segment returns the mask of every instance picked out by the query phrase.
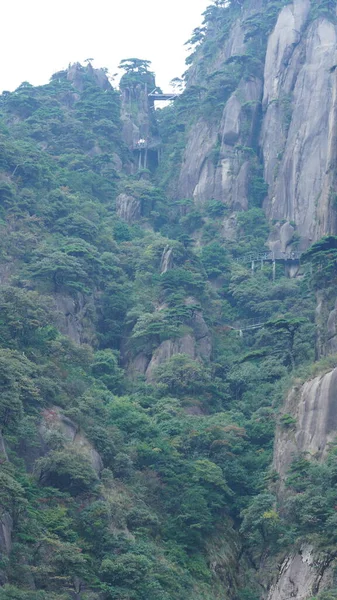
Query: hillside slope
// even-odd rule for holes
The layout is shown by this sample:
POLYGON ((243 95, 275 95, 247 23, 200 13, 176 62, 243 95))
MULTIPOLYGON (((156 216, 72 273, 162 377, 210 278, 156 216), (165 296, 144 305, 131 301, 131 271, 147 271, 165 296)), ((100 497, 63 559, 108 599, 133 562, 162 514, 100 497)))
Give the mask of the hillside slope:
POLYGON ((335 438, 334 355, 336 344, 336 237, 331 235, 316 243, 297 261, 291 255, 327 233, 334 234, 335 2, 275 1, 216 2, 206 11, 204 26, 193 33, 196 49, 190 59, 185 91, 169 106, 158 111, 148 94, 156 85, 148 61, 126 60, 119 91, 112 88, 104 71, 77 64, 53 75, 48 85, 36 87, 24 82, 14 93, 4 92, 0 99, 0 247, 0 425, 0 600, 185 600, 186 596, 198 600, 309 597, 334 586, 335 534, 335 455, 327 445, 335 438), (250 259, 268 247, 285 253, 279 262, 250 259), (321 89, 322 103, 307 89, 321 89))

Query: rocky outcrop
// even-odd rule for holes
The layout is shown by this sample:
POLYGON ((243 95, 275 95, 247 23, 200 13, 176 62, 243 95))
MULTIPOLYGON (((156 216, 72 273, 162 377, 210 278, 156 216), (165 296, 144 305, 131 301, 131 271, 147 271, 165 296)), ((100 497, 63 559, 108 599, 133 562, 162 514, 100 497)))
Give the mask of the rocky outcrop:
POLYGON ((330 312, 327 321, 327 338, 326 345, 325 354, 332 354, 337 353, 337 299, 334 306, 334 307, 330 312))
POLYGON ((306 454, 308 458, 323 459, 326 455, 330 445, 336 437, 337 433, 337 368, 327 373, 308 381, 300 387, 295 387, 290 391, 282 411, 282 415, 291 415, 294 420, 294 426, 279 426, 276 435, 274 455, 274 467, 280 477, 281 484, 284 480, 287 472, 292 461, 301 454, 306 454))
POLYGON ((196 342, 193 336, 188 334, 176 340, 166 340, 160 344, 160 345, 155 351, 147 367, 145 374, 148 381, 152 381, 153 379, 154 373, 157 367, 164 363, 173 356, 177 354, 185 354, 194 359, 196 358, 196 342))
POLYGON ((54 432, 60 433, 64 438, 65 444, 70 444, 77 450, 79 450, 88 457, 94 470, 99 474, 103 467, 101 457, 86 437, 80 430, 77 424, 63 414, 61 409, 58 407, 54 407, 50 409, 46 409, 43 413, 43 418, 39 428, 39 432, 42 440, 42 455, 48 453, 49 449, 48 442, 50 435, 54 432))
MULTIPOLYGON (((1 514, 0 527, 0 557, 4 557, 9 555, 11 551, 12 547, 13 520, 9 513, 1 514)), ((0 566, 0 586, 5 584, 7 580, 7 577, 0 566)))
POLYGON ((316 303, 315 318, 317 335, 316 336, 316 354, 318 358, 337 353, 337 302, 334 288, 329 288, 331 289, 318 290, 316 294, 316 303))
MULTIPOLYGON (((178 183, 176 195, 182 198, 193 198, 196 204, 202 204, 213 198, 222 202, 235 211, 244 210, 248 208, 248 185, 250 173, 250 162, 240 147, 252 145, 260 110, 263 88, 263 83, 259 77, 252 75, 248 77, 244 76, 227 101, 219 119, 203 116, 189 130, 178 183)), ((245 37, 245 20, 261 10, 263 3, 259 0, 254 0, 244 7, 231 27, 228 37, 212 61, 208 62, 206 69, 206 76, 221 71, 229 60, 247 54, 247 43, 245 37)), ((205 78, 205 62, 197 60, 188 73, 188 86, 195 85, 205 78)))
POLYGON ((271 588, 268 596, 268 600, 289 600, 289 598, 296 598, 304 600, 313 596, 323 590, 333 586, 333 571, 332 567, 333 559, 331 556, 317 553, 313 547, 308 545, 303 545, 299 552, 286 557, 280 566, 279 575, 277 580, 271 588))
MULTIPOLYGON (((337 368, 327 373, 314 378, 301 385, 293 387, 288 396, 282 411, 283 416, 292 417, 277 427, 274 451, 273 467, 279 476, 278 492, 281 502, 285 492, 285 480, 292 461, 302 455, 309 459, 324 460, 331 444, 337 437, 337 368)), ((335 566, 335 556, 328 553, 323 553, 313 546, 303 545, 299 550, 283 558, 273 582, 266 597, 270 600, 287 600, 292 597, 306 600, 321 591, 332 586, 333 580, 333 570, 335 566)))
MULTIPOLYGON (((255 75, 243 78, 228 100, 219 119, 202 117, 190 128, 176 192, 180 198, 193 198, 198 206, 213 198, 222 201, 235 211, 246 210, 248 206, 248 193, 252 161, 241 148, 253 145, 256 132, 260 126, 259 146, 264 169, 264 177, 269 189, 264 205, 267 216, 275 226, 270 239, 270 247, 276 251, 284 251, 292 243, 293 227, 300 239, 300 249, 304 249, 324 234, 337 232, 337 222, 335 204, 337 141, 337 26, 325 16, 312 20, 312 8, 310 0, 294 0, 280 10, 276 24, 268 40, 264 68, 263 82, 255 75), (259 122, 262 103, 262 122, 259 122)), ((261 3, 253 1, 245 4, 234 23, 224 46, 219 48, 216 58, 206 66, 196 61, 189 74, 188 85, 199 85, 211 71, 221 70, 229 59, 247 54, 246 28, 247 18, 262 10, 261 3)))
POLYGON ((0 461, 4 461, 3 460, 7 461, 8 459, 6 448, 3 436, 0 430, 0 461))
POLYGON ((131 77, 127 74, 123 76, 120 83, 121 95, 121 117, 123 129, 123 140, 131 151, 134 151, 135 157, 138 161, 138 166, 147 168, 153 158, 153 152, 158 160, 157 152, 160 144, 154 110, 154 102, 148 95, 157 87, 154 75, 149 70, 143 77, 139 76, 131 77))
POLYGON ((167 245, 164 249, 162 254, 160 268, 160 273, 163 274, 165 273, 173 267, 173 248, 167 245))
POLYGON ((235 146, 243 141, 242 137, 244 132, 245 141, 253 131, 262 91, 262 83, 256 76, 242 80, 237 89, 230 97, 224 109, 220 123, 203 119, 198 120, 190 131, 184 156, 178 184, 179 196, 183 198, 193 198, 196 204, 201 205, 212 198, 223 202, 234 210, 243 210, 248 208, 247 188, 249 173, 249 162, 235 146), (246 108, 248 104, 250 108, 250 132, 247 132, 246 108))
POLYGON ((129 224, 131 224, 137 221, 141 218, 141 201, 125 193, 122 193, 117 196, 116 201, 116 212, 118 216, 129 224))
MULTIPOLYGON (((0 505, 0 556, 6 554, 8 555, 10 553, 12 545, 12 540, 13 520, 10 514, 6 512, 3 513, 0 505)), ((1 431, 0 432, 0 462, 7 462, 8 458, 5 443, 1 431)), ((0 585, 2 585, 5 581, 3 574, 0 567, 0 585)))
POLYGON ((67 73, 67 78, 78 91, 82 92, 85 86, 85 79, 89 77, 97 86, 104 90, 111 89, 111 85, 104 69, 97 69, 93 68, 90 62, 85 66, 83 66, 79 63, 74 63, 68 68, 67 73))
MULTIPOLYGON (((148 381, 152 380, 156 368, 160 365, 164 363, 175 354, 185 354, 194 360, 209 361, 211 356, 212 347, 211 336, 210 332, 205 322, 201 311, 195 311, 193 315, 186 323, 191 329, 191 332, 175 340, 166 340, 160 344, 153 354, 151 359, 146 368, 145 374, 148 381)), ((186 298, 186 305, 191 305, 195 304, 194 298, 186 298)))
POLYGON ((57 327, 63 334, 68 336, 76 343, 89 343, 95 346, 95 333, 93 323, 93 316, 95 307, 93 298, 87 298, 81 293, 77 293, 76 297, 68 296, 64 294, 54 293, 53 298, 55 306, 55 323, 57 327))
MULTIPOLYGON (((324 18, 318 19, 308 25, 310 0, 295 0, 280 12, 275 28, 269 39, 265 63, 263 102, 264 115, 260 142, 263 156, 265 179, 269 186, 269 194, 265 204, 266 213, 270 220, 294 222, 301 237, 301 244, 304 249, 322 235, 336 232, 336 219, 334 214, 332 193, 335 180, 337 109, 336 99, 337 89, 336 71, 337 31, 335 25, 324 18)), ((285 242, 280 237, 273 241, 273 248, 285 251, 285 242)))
MULTIPOLYGON (((147 380, 151 381, 154 375, 155 369, 176 354, 185 354, 194 360, 209 362, 212 350, 212 343, 211 334, 200 310, 193 310, 192 316, 188 319, 186 319, 185 324, 191 331, 178 338, 165 340, 154 350, 153 354, 149 356, 142 352, 137 355, 130 361, 128 369, 130 376, 137 374, 145 375, 147 380)), ((189 297, 185 301, 186 306, 194 306, 196 303, 195 298, 189 297)))

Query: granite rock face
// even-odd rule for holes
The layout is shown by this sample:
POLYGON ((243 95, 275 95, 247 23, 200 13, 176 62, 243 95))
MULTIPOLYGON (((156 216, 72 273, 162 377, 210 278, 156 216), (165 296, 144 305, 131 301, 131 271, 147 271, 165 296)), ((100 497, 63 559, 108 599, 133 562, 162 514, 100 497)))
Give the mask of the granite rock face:
MULTIPOLYGON (((269 39, 265 63, 263 101, 264 113, 260 141, 263 158, 265 179, 269 186, 269 193, 265 203, 266 213, 270 220, 289 223, 294 221, 301 238, 301 245, 304 249, 324 234, 336 232, 336 219, 332 204, 332 192, 335 181, 336 139, 336 102, 337 84, 335 68, 336 62, 337 40, 336 25, 323 18, 308 22, 310 0, 295 0, 280 12, 275 28, 269 39)), ((280 238, 272 244, 275 249, 285 250, 285 242, 280 238)))
MULTIPOLYGON (((184 354, 195 360, 207 363, 211 359, 212 345, 212 341, 211 334, 202 314, 201 310, 195 310, 190 318, 186 320, 185 324, 190 328, 191 332, 186 334, 179 338, 165 340, 156 348, 151 356, 147 356, 143 353, 140 353, 130 361, 129 368, 129 373, 132 375, 140 374, 145 376, 148 381, 152 381, 155 376, 155 369, 177 354, 184 354)), ((196 301, 193 297, 188 297, 185 302, 187 306, 195 305, 196 301)))
POLYGON ((76 343, 89 343, 95 346, 95 332, 93 322, 93 315, 95 311, 95 302, 93 297, 88 297, 78 291, 75 297, 59 293, 54 293, 53 297, 55 308, 55 322, 59 330, 64 334, 68 336, 76 343))
POLYGON ((65 416, 59 407, 54 407, 51 409, 46 409, 43 414, 43 418, 40 425, 39 431, 41 438, 41 454, 47 454, 49 450, 48 442, 50 434, 56 431, 60 433, 64 438, 65 445, 72 447, 79 452, 87 457, 96 473, 99 474, 103 467, 103 463, 99 454, 84 434, 80 430, 79 426, 69 418, 65 416))
MULTIPOLYGON (((300 249, 304 249, 324 234, 337 232, 335 201, 337 140, 337 26, 324 16, 312 20, 311 0, 294 0, 280 10, 275 26, 268 39, 264 65, 263 79, 255 75, 244 76, 228 99, 221 115, 217 118, 201 117, 190 127, 177 186, 177 195, 182 198, 191 198, 199 206, 213 198, 222 202, 235 212, 249 208, 249 190, 252 162, 239 148, 253 145, 261 160, 268 191, 264 204, 266 215, 274 227, 270 240, 271 249, 284 252, 291 242, 290 229, 296 230, 300 249)), ((208 69, 222 69, 227 62, 247 53, 245 26, 248 18, 264 9, 261 3, 252 1, 242 8, 223 46, 208 69)), ((188 82, 192 85, 203 77, 201 66, 197 63, 191 70, 188 82)))
POLYGON ((189 134, 178 183, 179 195, 185 198, 193 198, 196 205, 201 205, 213 198, 221 201, 234 210, 244 210, 248 208, 247 189, 247 184, 249 173, 249 162, 242 159, 235 147, 241 140, 243 127, 246 127, 245 112, 245 107, 248 103, 253 107, 250 128, 254 128, 255 115, 257 113, 262 91, 262 82, 257 78, 251 78, 247 80, 242 80, 227 102, 220 122, 209 122, 205 119, 201 119, 195 123, 189 134))
POLYGON ((295 598, 304 599, 309 598, 321 591, 333 585, 333 572, 332 565, 333 559, 326 555, 319 555, 312 546, 307 545, 303 545, 299 552, 285 558, 280 567, 278 579, 271 588, 268 596, 268 600, 289 600, 289 598, 295 598))
POLYGON ((293 428, 279 427, 277 431, 274 452, 274 468, 278 472, 282 484, 292 461, 301 454, 306 454, 308 458, 322 459, 326 456, 330 444, 335 438, 337 434, 337 368, 325 374, 305 382, 300 388, 295 387, 291 390, 286 400, 282 413, 289 414, 297 421, 293 428))
MULTIPOLYGON (((278 489, 279 498, 281 502, 286 494, 285 480, 292 461, 302 455, 309 459, 321 461, 325 458, 332 442, 336 439, 337 431, 337 368, 325 374, 314 378, 301 385, 294 387, 289 393, 282 411, 284 415, 291 415, 295 421, 292 427, 278 426, 275 439, 273 467, 279 476, 278 489)), ((284 557, 279 567, 266 597, 270 600, 285 600, 292 597, 305 600, 332 586, 333 582, 333 573, 335 566, 335 556, 327 552, 323 553, 313 546, 305 544, 298 551, 284 557)))
POLYGON ((125 193, 122 193, 117 196, 116 201, 116 212, 119 218, 125 221, 129 224, 131 224, 137 221, 141 218, 141 201, 125 193))

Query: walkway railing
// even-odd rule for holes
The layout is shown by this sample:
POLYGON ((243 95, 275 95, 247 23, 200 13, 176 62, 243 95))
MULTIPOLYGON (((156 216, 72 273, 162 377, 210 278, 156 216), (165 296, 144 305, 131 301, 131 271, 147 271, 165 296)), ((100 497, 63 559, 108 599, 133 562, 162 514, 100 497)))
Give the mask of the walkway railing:
POLYGON ((236 262, 251 262, 249 263, 258 262, 275 262, 279 261, 290 262, 294 261, 296 262, 300 262, 300 258, 303 252, 299 251, 286 252, 278 251, 274 252, 270 251, 264 251, 260 252, 252 253, 236 258, 236 262))
POLYGON ((170 93, 163 93, 159 91, 158 92, 156 87, 153 91, 148 94, 148 97, 154 100, 163 101, 168 101, 173 100, 179 97, 182 94, 172 92, 170 93))

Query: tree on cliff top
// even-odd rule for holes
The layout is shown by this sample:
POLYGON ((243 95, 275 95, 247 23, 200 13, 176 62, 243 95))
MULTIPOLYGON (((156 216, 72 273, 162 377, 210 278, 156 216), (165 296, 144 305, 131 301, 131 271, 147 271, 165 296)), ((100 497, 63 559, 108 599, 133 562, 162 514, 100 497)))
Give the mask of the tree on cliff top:
POLYGON ((152 61, 135 58, 129 58, 127 59, 123 59, 120 63, 119 68, 125 70, 127 74, 131 72, 133 73, 137 72, 138 73, 149 73, 149 67, 152 61))
POLYGON ((151 66, 151 61, 135 58, 127 58, 129 59, 124 59, 120 62, 119 69, 123 69, 125 72, 121 79, 120 84, 120 88, 127 87, 133 84, 147 84, 151 86, 155 87, 155 77, 153 72, 149 70, 150 64, 151 66))

